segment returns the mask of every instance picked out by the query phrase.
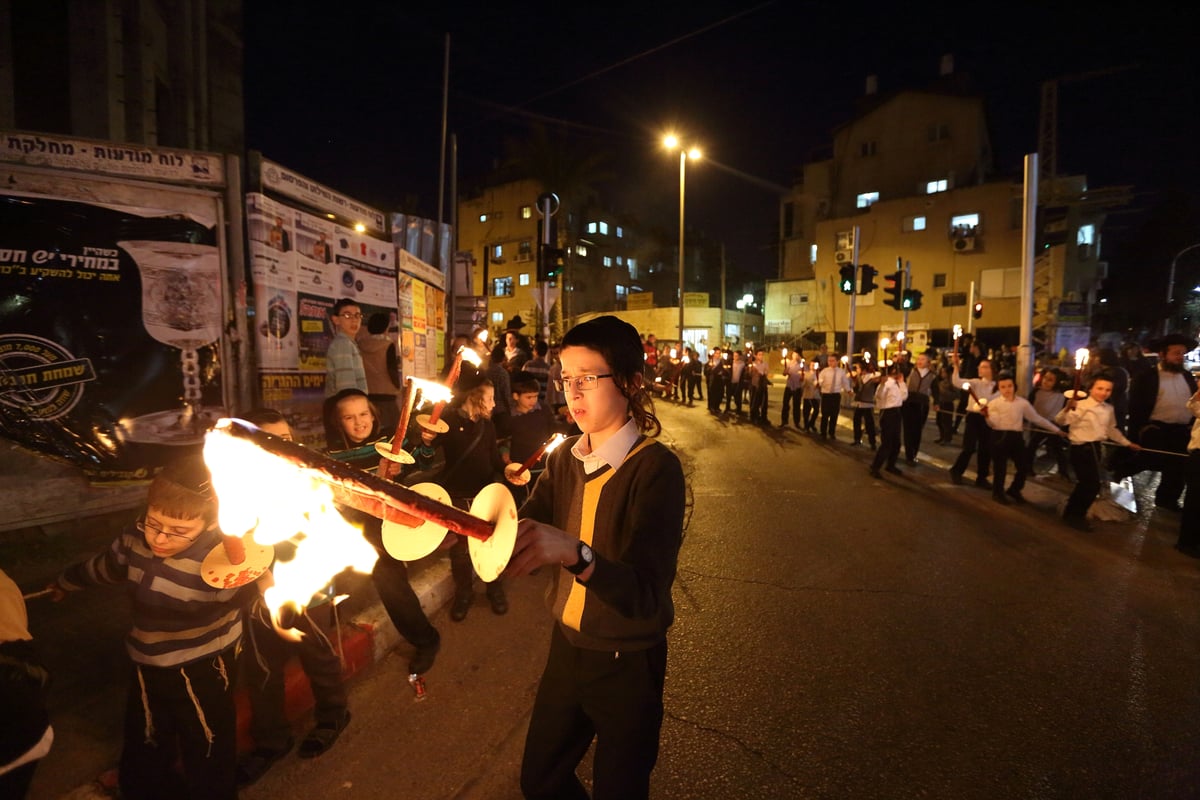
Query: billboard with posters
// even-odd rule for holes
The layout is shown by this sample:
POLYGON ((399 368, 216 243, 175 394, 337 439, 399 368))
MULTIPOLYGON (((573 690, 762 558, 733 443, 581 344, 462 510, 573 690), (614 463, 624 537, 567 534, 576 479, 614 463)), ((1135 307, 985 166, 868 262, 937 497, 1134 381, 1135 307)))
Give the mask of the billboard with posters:
MULTIPOLYGON (((385 314, 389 335, 399 337, 397 278, 394 248, 390 243, 260 193, 248 194, 246 226, 254 310, 252 327, 259 361, 261 403, 287 415, 298 439, 323 446, 321 410, 325 395, 325 354, 334 333, 328 314, 341 297, 355 300, 367 321, 374 314, 385 314)), ((319 196, 329 192, 309 181, 302 182, 319 196)), ((348 201, 334 204, 339 210, 350 204, 359 209, 362 205, 348 201)))
POLYGON ((174 455, 200 446, 205 428, 226 412, 221 372, 220 341, 225 323, 225 260, 217 242, 221 209, 217 194, 171 190, 149 184, 10 172, 0 199, 0 417, 0 433, 13 441, 80 467, 93 482, 143 480, 174 455))

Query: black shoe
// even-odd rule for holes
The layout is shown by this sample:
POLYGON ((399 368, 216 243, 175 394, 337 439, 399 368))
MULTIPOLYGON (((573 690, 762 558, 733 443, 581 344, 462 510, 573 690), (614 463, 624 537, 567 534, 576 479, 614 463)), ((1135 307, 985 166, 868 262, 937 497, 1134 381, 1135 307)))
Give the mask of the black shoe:
POLYGON ((473 599, 473 593, 457 593, 454 598, 450 613, 451 619, 456 622, 461 621, 466 618, 473 599))
POLYGON ((350 711, 345 711, 341 719, 335 722, 322 722, 317 724, 302 741, 297 753, 300 758, 305 759, 315 758, 328 750, 336 741, 351 719, 350 711))
POLYGON ((1018 504, 1024 504, 1027 502, 1020 490, 1015 490, 1010 488, 1010 489, 1006 491, 1006 495, 1018 504))
POLYGON ((251 785, 259 780, 276 762, 290 753, 294 746, 294 739, 289 738, 286 744, 283 748, 276 750, 264 748, 257 748, 239 759, 236 768, 236 782, 239 787, 251 785))
POLYGON ((917 466, 917 462, 915 458, 907 458, 906 462, 908 466, 913 467, 917 466))
POLYGON ((872 477, 878 479, 882 479, 882 476, 879 470, 874 468, 870 468, 869 473, 872 477))
POLYGON ((1088 523, 1085 517, 1073 516, 1064 516, 1063 519, 1064 523, 1070 527, 1083 532, 1092 532, 1093 530, 1092 526, 1088 523))
POLYGON ((1004 505, 1009 505, 1010 503, 1007 497, 1003 494, 999 494, 993 493, 993 500, 999 504, 1004 505))
POLYGON ((488 583, 486 589, 486 593, 493 612, 497 615, 504 615, 508 610, 508 605, 503 587, 499 582, 488 583))
POLYGON ((892 474, 900 475, 903 474, 901 470, 894 466, 886 466, 886 471, 892 474))
POLYGON ((983 489, 992 489, 992 483, 985 478, 975 480, 975 487, 983 489))
POLYGON ((1183 554, 1195 559, 1200 559, 1200 544, 1182 545, 1176 544, 1174 548, 1183 554))
POLYGON ((417 645, 409 664, 409 674, 424 674, 432 668, 440 648, 440 636, 435 632, 435 638, 428 643, 417 645))
POLYGON ((950 477, 952 482, 957 485, 961 485, 963 483, 963 479, 961 474, 954 471, 950 471, 950 477))

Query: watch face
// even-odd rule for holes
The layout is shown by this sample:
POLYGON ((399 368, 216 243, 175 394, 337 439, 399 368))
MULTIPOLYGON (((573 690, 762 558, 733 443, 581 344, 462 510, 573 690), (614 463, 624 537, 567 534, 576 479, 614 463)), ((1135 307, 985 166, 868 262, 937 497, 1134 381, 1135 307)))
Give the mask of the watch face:
POLYGON ((587 564, 593 563, 593 550, 586 544, 581 544, 580 549, 580 556, 582 561, 587 564))

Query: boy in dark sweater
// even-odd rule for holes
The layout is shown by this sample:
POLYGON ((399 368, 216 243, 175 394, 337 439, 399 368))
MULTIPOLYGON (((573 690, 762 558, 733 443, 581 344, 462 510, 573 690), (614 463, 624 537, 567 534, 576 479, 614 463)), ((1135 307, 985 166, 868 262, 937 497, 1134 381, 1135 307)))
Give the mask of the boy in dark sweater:
MULTIPOLYGON (((512 378, 512 414, 496 427, 501 440, 500 453, 504 464, 522 463, 536 452, 552 435, 554 427, 553 418, 548 409, 539 402, 539 388, 537 378, 530 373, 518 372, 512 378)), ((544 462, 540 462, 529 469, 531 484, 535 482, 544 469, 544 462)), ((520 502, 527 496, 524 488, 514 487, 514 494, 520 502)))
POLYGON ((574 771, 595 738, 594 791, 597 797, 647 798, 650 775, 657 758, 667 651, 666 633, 674 618, 671 593, 682 536, 685 488, 681 464, 672 452, 647 435, 662 431, 643 382, 641 341, 634 327, 612 316, 603 316, 574 327, 563 340, 561 381, 572 414, 583 433, 549 454, 545 471, 521 511, 522 517, 507 574, 520 576, 546 564, 556 567, 547 600, 556 619, 547 662, 535 701, 522 763, 521 788, 527 798, 587 797, 574 771))

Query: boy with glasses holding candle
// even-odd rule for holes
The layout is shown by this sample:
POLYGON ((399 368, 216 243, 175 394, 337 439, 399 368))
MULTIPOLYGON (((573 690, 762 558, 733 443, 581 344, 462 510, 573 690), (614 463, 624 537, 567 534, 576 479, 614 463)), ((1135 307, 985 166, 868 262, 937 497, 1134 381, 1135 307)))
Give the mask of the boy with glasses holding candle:
POLYGON ((325 396, 330 397, 347 388, 354 388, 366 393, 368 388, 365 370, 356 337, 362 325, 363 314, 360 306, 352 299, 344 298, 335 303, 330 312, 330 320, 335 333, 326 352, 326 371, 325 396))
POLYGON ((124 744, 119 767, 119 785, 123 798, 157 800, 167 797, 235 799, 236 723, 233 689, 237 655, 243 630, 243 611, 258 595, 257 583, 222 590, 210 586, 201 575, 202 560, 223 541, 216 520, 216 501, 204 463, 198 455, 168 464, 150 484, 146 513, 118 537, 107 550, 64 571, 52 585, 56 599, 89 585, 130 583, 132 594, 132 629, 126 638, 126 649, 133 663, 131 686, 125 711, 124 744), (176 758, 182 763, 183 776, 174 771, 176 758))
POLYGON ((683 527, 685 483, 680 463, 672 452, 651 437, 662 431, 644 382, 641 342, 635 328, 613 316, 602 316, 572 328, 563 339, 561 380, 571 412, 583 434, 564 443, 547 457, 545 470, 522 509, 515 547, 506 575, 525 575, 544 565, 554 568, 553 583, 546 597, 556 622, 528 730, 521 772, 521 789, 527 798, 587 797, 574 771, 595 738, 593 775, 595 797, 645 798, 658 752, 667 651, 666 635, 674 615, 671 597, 683 527))

